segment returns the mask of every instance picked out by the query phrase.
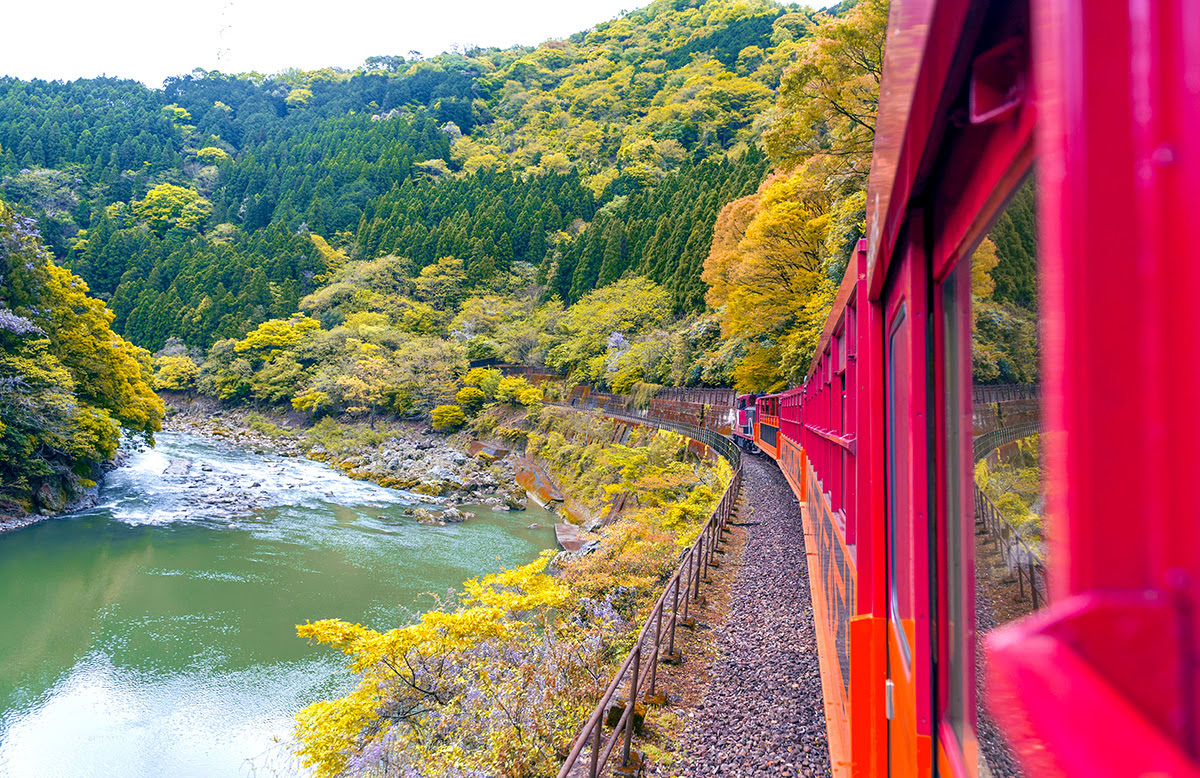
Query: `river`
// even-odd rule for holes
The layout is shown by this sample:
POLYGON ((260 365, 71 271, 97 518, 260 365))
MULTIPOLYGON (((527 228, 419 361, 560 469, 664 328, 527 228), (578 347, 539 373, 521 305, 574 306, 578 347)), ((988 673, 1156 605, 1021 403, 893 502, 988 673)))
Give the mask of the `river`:
POLYGON ((353 685, 339 652, 296 638, 295 624, 334 616, 381 630, 397 625, 432 602, 426 592, 443 593, 471 577, 527 562, 554 545, 551 516, 537 507, 511 514, 467 507, 478 516, 462 525, 421 526, 399 514, 418 500, 412 495, 349 479, 316 462, 255 454, 179 433, 161 433, 156 449, 137 452, 104 479, 98 507, 0 536, 0 777, 47 777, 300 775, 287 745, 294 713, 309 702, 338 695, 353 685))

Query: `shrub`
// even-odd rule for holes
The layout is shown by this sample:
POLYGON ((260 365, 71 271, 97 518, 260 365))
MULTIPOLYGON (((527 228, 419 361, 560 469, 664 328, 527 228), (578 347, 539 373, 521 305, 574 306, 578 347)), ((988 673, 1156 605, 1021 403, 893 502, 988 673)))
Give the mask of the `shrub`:
POLYGON ((459 390, 456 395, 456 400, 459 405, 467 415, 474 416, 482 408, 485 398, 485 394, 481 389, 472 386, 468 386, 459 390))
POLYGON ((461 407, 457 405, 439 405, 432 410, 432 427, 439 432, 451 432, 460 428, 466 421, 466 417, 461 407))
POLYGON ((516 396, 517 402, 529 409, 534 410, 541 407, 543 399, 543 394, 541 389, 535 386, 529 386, 518 391, 516 396))
POLYGON ((483 391, 487 397, 494 397, 498 387, 502 381, 502 375, 499 370, 488 368, 472 368, 466 375, 463 381, 466 386, 477 387, 483 391))
MULTIPOLYGON (((521 392, 532 388, 525 378, 520 376, 503 378, 499 383, 495 391, 495 398, 497 402, 512 404, 521 404, 520 395, 521 392)), ((539 392, 539 402, 540 400, 540 390, 539 392)))
POLYGON ((330 395, 326 392, 313 390, 309 390, 292 398, 291 403, 294 409, 298 411, 307 411, 316 414, 330 407, 330 395))

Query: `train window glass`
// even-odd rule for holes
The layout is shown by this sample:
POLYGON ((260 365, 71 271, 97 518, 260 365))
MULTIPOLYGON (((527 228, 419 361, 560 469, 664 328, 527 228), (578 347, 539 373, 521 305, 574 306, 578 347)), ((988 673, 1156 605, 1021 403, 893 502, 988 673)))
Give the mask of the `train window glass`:
POLYGON ((911 528, 907 519, 910 513, 909 476, 911 464, 908 459, 908 452, 901 447, 910 437, 909 411, 910 400, 908 340, 909 328, 905 306, 901 303, 888 340, 887 371, 888 399, 888 476, 887 481, 888 503, 888 580, 890 620, 906 671, 911 672, 912 650, 903 626, 904 620, 913 618, 911 578, 908 573, 911 569, 911 528))
MULTIPOLYGON (((970 309, 972 397, 962 399, 972 407, 972 423, 958 434, 972 437, 980 450, 978 489, 965 480, 964 506, 976 505, 984 522, 984 534, 974 537, 971 519, 961 523, 965 553, 973 548, 973 577, 979 583, 961 593, 961 603, 949 598, 957 595, 949 591, 943 608, 950 620, 958 607, 975 611, 962 614, 962 628, 949 632, 946 647, 962 665, 948 671, 968 680, 974 673, 976 636, 1036 607, 1030 585, 1037 586, 1037 606, 1044 604, 1043 533, 1041 515, 1045 499, 1038 429, 1040 410, 1038 386, 1039 371, 1037 186, 1035 171, 1015 192, 971 257, 970 309), (961 639, 961 648, 950 643, 961 639)), ((1004 758, 995 739, 976 740, 973 723, 988 715, 973 688, 964 684, 960 696, 946 695, 944 715, 962 728, 956 733, 965 760, 1004 758)), ((953 504, 953 494, 942 495, 953 504)))
POLYGON ((960 379, 963 369, 969 370, 970 365, 963 365, 964 338, 971 338, 970 328, 962 326, 962 306, 969 306, 969 295, 962 295, 963 286, 969 289, 970 264, 963 261, 941 287, 941 309, 943 338, 944 404, 944 471, 943 476, 946 573, 944 577, 946 648, 945 666, 946 698, 945 718, 954 731, 960 745, 965 743, 970 717, 969 712, 970 686, 973 682, 972 598, 968 596, 968 588, 974 583, 967 544, 973 542, 974 516, 964 515, 964 491, 971 487, 963 481, 963 436, 972 434, 961 422, 968 398, 963 396, 960 379))

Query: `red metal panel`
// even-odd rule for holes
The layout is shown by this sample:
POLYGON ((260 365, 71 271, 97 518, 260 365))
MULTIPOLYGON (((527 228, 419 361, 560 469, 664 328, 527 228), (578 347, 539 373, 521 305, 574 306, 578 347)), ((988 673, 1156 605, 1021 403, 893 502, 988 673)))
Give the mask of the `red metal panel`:
POLYGON ((884 537, 883 418, 883 312, 880 303, 869 300, 867 293, 867 250, 863 239, 851 267, 856 278, 857 403, 854 409, 856 437, 856 470, 861 486, 856 495, 855 526, 857 581, 855 612, 865 620, 852 633, 852 753, 856 777, 885 775, 887 761, 884 690, 886 643, 886 617, 884 537))
POLYGON ((1200 773, 1200 533, 1191 485, 1200 466, 1200 330, 1195 321, 1195 295, 1200 286, 1200 234, 1194 208, 1200 192, 1200 6, 1188 0, 1107 2, 1051 0, 1036 5, 1035 65, 1038 79, 1044 336, 1044 383, 1051 492, 1052 609, 1042 617, 1008 629, 993 641, 993 668, 1014 697, 996 712, 1016 730, 1023 755, 1051 754, 1054 762, 1036 768, 1061 774, 1116 775, 1145 774, 1195 775, 1200 773), (1119 740, 1096 736, 1113 728, 1122 732, 1119 740))

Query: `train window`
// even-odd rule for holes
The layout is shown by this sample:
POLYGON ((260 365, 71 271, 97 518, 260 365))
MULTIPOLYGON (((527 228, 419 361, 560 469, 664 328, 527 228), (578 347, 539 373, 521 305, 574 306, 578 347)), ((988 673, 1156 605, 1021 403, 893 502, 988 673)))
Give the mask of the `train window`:
POLYGON ((911 463, 901 445, 910 439, 909 409, 910 405, 909 362, 908 346, 909 328, 905 305, 901 303, 888 340, 887 370, 888 434, 887 442, 888 468, 887 480, 888 580, 890 619, 906 671, 911 672, 912 650, 902 622, 913 617, 911 577, 911 541, 909 479, 911 463))
POLYGON ((970 263, 963 261, 941 286, 942 366, 944 381, 943 471, 945 544, 945 575, 943 581, 945 604, 945 707, 943 715, 955 734, 960 748, 974 737, 970 731, 972 691, 974 679, 973 600, 972 546, 974 542, 974 518, 969 513, 969 473, 964 466, 964 435, 969 440, 973 430, 962 422, 970 399, 963 390, 964 370, 968 375, 971 331, 969 320, 964 322, 970 303, 970 263))

